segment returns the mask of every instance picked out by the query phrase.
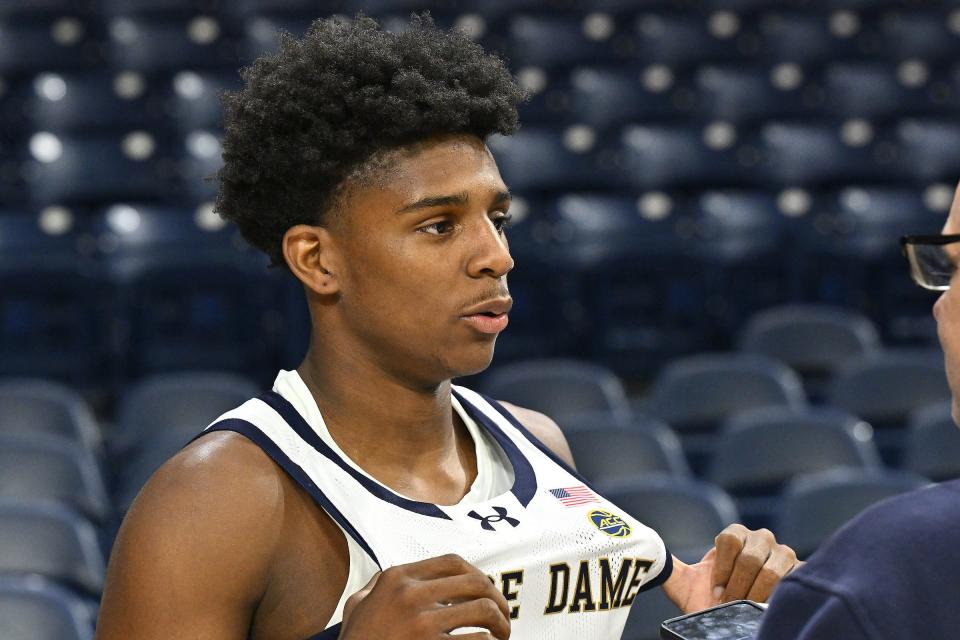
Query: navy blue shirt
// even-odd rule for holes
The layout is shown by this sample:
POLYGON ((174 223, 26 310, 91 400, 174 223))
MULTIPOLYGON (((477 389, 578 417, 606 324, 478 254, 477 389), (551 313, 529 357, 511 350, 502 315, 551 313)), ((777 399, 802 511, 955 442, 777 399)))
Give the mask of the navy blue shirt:
POLYGON ((805 565, 785 578, 775 591, 756 640, 803 640, 960 639, 960 481, 951 481, 898 496, 872 506, 826 541, 805 565))

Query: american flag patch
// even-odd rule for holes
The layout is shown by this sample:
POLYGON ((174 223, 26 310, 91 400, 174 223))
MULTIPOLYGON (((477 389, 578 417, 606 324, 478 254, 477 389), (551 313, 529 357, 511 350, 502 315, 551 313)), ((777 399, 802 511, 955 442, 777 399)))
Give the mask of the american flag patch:
POLYGON ((549 493, 559 500, 565 506, 570 507, 588 503, 599 502, 598 497, 589 489, 583 485, 578 485, 573 487, 550 489, 549 493))

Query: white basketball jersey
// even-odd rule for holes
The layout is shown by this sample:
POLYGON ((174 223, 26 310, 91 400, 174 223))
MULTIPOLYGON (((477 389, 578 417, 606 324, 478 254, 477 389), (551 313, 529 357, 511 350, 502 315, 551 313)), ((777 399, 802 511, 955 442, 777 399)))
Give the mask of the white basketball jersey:
POLYGON ((280 373, 274 390, 221 416, 204 431, 227 430, 238 432, 255 442, 314 499, 343 531, 350 550, 350 577, 327 631, 314 638, 336 638, 345 599, 365 584, 377 570, 455 552, 486 573, 503 593, 511 608, 512 640, 613 640, 620 639, 630 606, 639 593, 665 582, 672 569, 671 557, 657 533, 643 525, 592 490, 586 481, 563 463, 496 402, 467 389, 453 385, 453 404, 478 443, 478 481, 458 505, 437 505, 408 499, 376 481, 343 454, 328 432, 313 397, 295 371, 280 373), (487 447, 480 446, 483 437, 490 439, 487 447))

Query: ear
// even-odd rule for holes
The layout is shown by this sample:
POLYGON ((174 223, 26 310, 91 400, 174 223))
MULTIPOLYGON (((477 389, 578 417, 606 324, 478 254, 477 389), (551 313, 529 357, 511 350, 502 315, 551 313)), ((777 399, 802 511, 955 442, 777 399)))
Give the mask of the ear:
POLYGON ((282 241, 283 255, 290 270, 304 285, 319 295, 331 295, 339 292, 340 282, 337 276, 336 250, 332 235, 323 227, 300 224, 289 228, 284 235, 282 241))

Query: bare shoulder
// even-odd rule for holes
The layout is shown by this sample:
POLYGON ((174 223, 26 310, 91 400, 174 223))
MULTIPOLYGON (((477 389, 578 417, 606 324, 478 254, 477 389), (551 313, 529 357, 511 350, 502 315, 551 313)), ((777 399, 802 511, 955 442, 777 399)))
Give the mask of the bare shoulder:
POLYGON ((525 427, 548 448, 566 463, 573 467, 575 466, 572 454, 566 439, 560 428, 554 420, 542 413, 501 401, 500 404, 513 414, 521 424, 525 427))
POLYGON ((112 549, 98 627, 98 638, 136 637, 141 638, 170 637, 173 630, 196 638, 246 637, 250 616, 268 581, 272 562, 283 529, 284 491, 282 471, 254 444, 236 433, 216 432, 198 439, 161 466, 144 487, 129 510, 112 549))

